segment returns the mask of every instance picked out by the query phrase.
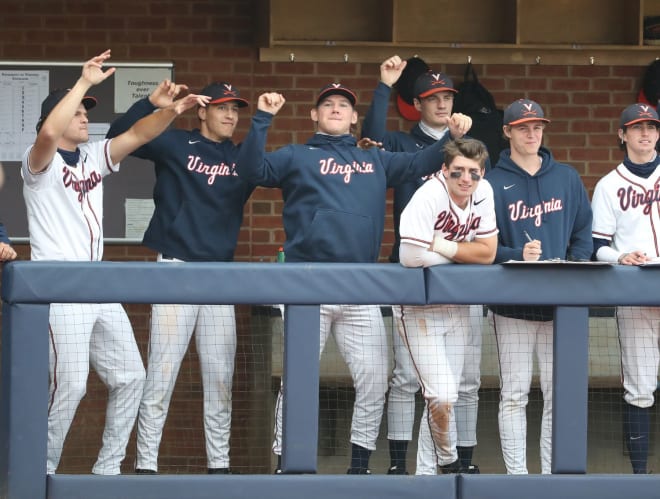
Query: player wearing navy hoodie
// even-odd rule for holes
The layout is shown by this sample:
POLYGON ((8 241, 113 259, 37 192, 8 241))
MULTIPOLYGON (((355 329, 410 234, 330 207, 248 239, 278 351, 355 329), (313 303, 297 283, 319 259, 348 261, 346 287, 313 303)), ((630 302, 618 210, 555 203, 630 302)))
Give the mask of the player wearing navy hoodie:
MULTIPOLYGON (((284 248, 288 262, 355 262, 372 263, 378 260, 384 226, 386 188, 438 171, 443 163, 442 143, 437 143, 418 153, 391 153, 376 148, 360 149, 349 129, 358 121, 355 92, 338 83, 326 85, 321 91, 311 112, 311 119, 317 126, 317 132, 305 145, 289 145, 269 154, 265 153, 266 132, 274 116, 286 102, 281 94, 269 93, 260 96, 257 111, 236 163, 239 176, 259 185, 281 188, 284 200, 283 221, 286 237, 284 248)), ((333 326, 338 346, 351 371, 356 394, 351 433, 352 453, 348 474, 367 474, 370 452, 374 450, 382 416, 387 385, 387 340, 379 306, 325 305, 321 307, 321 352, 333 326)), ((281 451, 281 392, 277 407, 274 453, 279 456, 281 451)))
MULTIPOLYGON (((545 126, 549 122, 538 103, 522 98, 512 103, 504 112, 504 134, 510 143, 510 148, 502 151, 495 167, 486 176, 494 191, 496 215, 499 237, 495 263, 516 260, 562 259, 589 260, 593 250, 591 235, 592 212, 586 191, 579 175, 571 166, 555 161, 550 151, 541 145, 545 126)), ((533 355, 535 351, 540 372, 540 383, 544 401, 540 440, 542 473, 551 473, 552 358, 553 354, 553 308, 546 307, 490 306, 498 348, 501 382, 500 406, 498 415, 503 455, 508 474, 526 474, 526 409, 532 376, 533 355)))
MULTIPOLYGON (((192 130, 172 129, 135 151, 134 155, 154 162, 156 174, 154 193, 155 210, 144 236, 143 244, 157 252, 158 262, 232 261, 243 216, 243 207, 255 187, 238 178, 233 166, 240 146, 233 143, 231 139, 238 122, 239 108, 249 105, 234 86, 225 82, 208 84, 200 93, 211 98, 206 108, 200 106, 197 110, 200 128, 192 130)), ((153 475, 157 470, 158 451, 170 401, 180 366, 194 330, 200 363, 204 393, 204 423, 208 474, 224 474, 229 472, 229 446, 231 415, 232 383, 236 345, 236 329, 233 305, 207 305, 153 304, 152 311, 147 377, 138 417, 136 473, 153 475)), ((183 87, 164 81, 150 96, 135 103, 126 114, 114 122, 108 133, 109 138, 119 134, 140 118, 166 105, 183 87)))

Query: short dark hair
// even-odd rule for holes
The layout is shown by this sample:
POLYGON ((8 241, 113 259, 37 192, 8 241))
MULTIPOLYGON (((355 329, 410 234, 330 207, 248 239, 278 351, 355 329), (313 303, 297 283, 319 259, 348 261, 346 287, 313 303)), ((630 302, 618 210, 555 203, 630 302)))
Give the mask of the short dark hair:
POLYGON ((488 158, 488 151, 484 143, 478 140, 470 138, 463 138, 459 139, 448 141, 444 148, 445 159, 444 162, 447 167, 451 164, 456 157, 464 157, 476 161, 482 169, 484 169, 488 158))

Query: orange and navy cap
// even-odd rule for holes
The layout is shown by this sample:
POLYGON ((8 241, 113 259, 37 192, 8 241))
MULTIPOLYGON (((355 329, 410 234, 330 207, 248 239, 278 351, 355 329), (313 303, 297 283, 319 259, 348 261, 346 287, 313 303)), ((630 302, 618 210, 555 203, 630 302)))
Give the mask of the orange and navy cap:
POLYGON ((660 124, 660 119, 655 109, 651 105, 642 103, 636 103, 625 108, 620 118, 620 129, 639 122, 646 121, 651 121, 660 124))
POLYGON ((551 121, 545 118, 544 113, 540 105, 534 101, 527 99, 520 99, 510 104, 504 111, 503 118, 503 124, 510 126, 531 121, 540 121, 548 123, 551 121))
MULTIPOLYGON (((71 89, 56 89, 51 91, 41 104, 41 114, 36 126, 37 133, 39 131, 43 123, 51 112, 70 90, 71 89)), ((90 96, 84 96, 81 102, 86 110, 90 110, 97 105, 97 98, 90 96)))
POLYGON ((249 105, 248 101, 240 97, 240 93, 238 89, 230 84, 225 82, 215 82, 208 85, 202 89, 200 95, 203 95, 211 97, 209 104, 218 104, 231 101, 236 101, 239 107, 245 107, 249 105))
POLYGON ((339 95, 343 96, 348 99, 353 107, 354 107, 357 101, 357 96, 352 90, 345 86, 340 83, 331 83, 324 86, 320 91, 317 98, 316 105, 317 107, 321 102, 321 101, 331 95, 339 95))
POLYGON ((454 87, 451 78, 441 72, 428 71, 428 72, 423 73, 416 79, 414 87, 414 96, 419 99, 424 98, 436 93, 447 91, 457 93, 457 91, 454 87))

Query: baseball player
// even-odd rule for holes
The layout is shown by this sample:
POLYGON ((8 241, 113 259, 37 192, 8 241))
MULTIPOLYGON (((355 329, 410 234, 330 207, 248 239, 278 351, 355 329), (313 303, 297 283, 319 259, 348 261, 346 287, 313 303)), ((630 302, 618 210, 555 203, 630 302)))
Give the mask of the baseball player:
MULTIPOLYGON (((395 55, 384 61, 380 67, 381 78, 363 124, 362 135, 380 142, 386 150, 414 152, 439 141, 444 144, 451 140, 463 137, 472 125, 471 117, 458 113, 452 113, 454 94, 453 82, 447 75, 430 71, 417 75, 404 73, 410 66, 395 55), (416 78, 412 87, 415 108, 420 112, 421 120, 408 132, 386 132, 386 117, 391 87, 398 82, 407 81, 408 77, 416 78)), ((390 460, 389 474, 407 474, 406 458, 408 442, 412 439, 415 405, 415 394, 419 388, 409 354, 401 339, 400 307, 393 306, 393 316, 399 332, 394 332, 392 339, 394 350, 394 368, 389 387, 387 413, 390 460)), ((478 466, 471 464, 473 449, 476 444, 476 428, 480 379, 481 341, 483 310, 481 306, 474 306, 470 315, 473 325, 468 334, 465 355, 465 363, 459 390, 459 400, 455 407, 458 430, 458 452, 463 471, 478 474, 478 466)), ((396 235, 390 258, 392 262, 399 262, 399 222, 401 213, 415 192, 427 178, 418 178, 394 188, 393 216, 396 235)), ((437 460, 431 436, 425 427, 421 426, 418 444, 416 474, 437 474, 437 460)), ((490 161, 486 159, 486 170, 490 170, 490 161)))
MULTIPOLYGON (((266 132, 274 116, 283 107, 284 99, 280 94, 268 93, 259 96, 258 109, 236 163, 239 176, 259 185, 282 188, 284 201, 283 221, 286 237, 284 248, 288 262, 377 262, 383 233, 386 188, 438 171, 442 164, 442 143, 437 143, 417 153, 390 153, 374 147, 367 149, 358 148, 350 129, 358 120, 355 92, 339 83, 333 83, 322 88, 310 115, 318 131, 305 145, 289 145, 269 154, 265 153, 266 132)), ((323 305, 321 309, 321 353, 332 328, 340 352, 348 364, 355 388, 355 400, 351 432, 352 452, 348 474, 367 474, 370 454, 374 450, 381 420, 387 383, 387 341, 379 306, 323 305)), ((277 406, 274 453, 279 456, 281 449, 281 391, 277 406)))
MULTIPOLYGON (((35 143, 28 148, 23 156, 21 172, 24 182, 23 192, 27 208, 32 260, 99 261, 103 255, 103 178, 117 171, 121 160, 136 148, 157 136, 182 112, 196 104, 204 104, 208 98, 190 95, 141 120, 124 133, 112 139, 88 143, 88 111, 96 105, 96 99, 85 94, 89 88, 102 82, 114 73, 114 67, 103 71, 103 66, 111 54, 108 50, 84 63, 81 76, 70 90, 54 90, 42 103, 35 143)), ((51 304, 49 317, 50 361, 50 387, 49 391, 47 473, 56 473, 64 441, 80 400, 85 393, 89 365, 92 365, 109 391, 103 444, 93 469, 94 474, 119 474, 127 442, 136 416, 144 382, 145 372, 126 313, 120 304, 67 304, 51 304)))
MULTIPOLYGON (((243 208, 254 187, 239 179, 234 169, 234 162, 239 148, 231 139, 238 122, 240 108, 249 105, 235 86, 225 82, 216 82, 206 86, 200 93, 211 98, 207 105, 198 107, 199 128, 192 130, 170 129, 135 151, 134 156, 154 161, 156 172, 154 194, 155 210, 144 236, 143 244, 158 252, 157 261, 165 263, 199 261, 232 261, 243 216, 243 208)), ((169 405, 179 370, 194 330, 204 392, 204 423, 208 474, 227 474, 230 469, 229 450, 231 418, 232 384, 236 346, 236 331, 234 307, 230 305, 153 304, 152 309, 147 377, 138 416, 136 474, 152 474, 158 471, 157 457, 169 405)), ((140 118, 169 105, 181 88, 165 81, 148 97, 137 102, 113 124, 108 133, 110 137, 119 134, 140 118)))
MULTIPOLYGON (((628 265, 638 265, 660 258, 660 249, 655 229, 660 222, 660 215, 657 209, 660 158, 656 152, 660 122, 656 111, 651 105, 638 103, 625 108, 620 118, 618 136, 625 155, 623 161, 597 183, 592 200, 593 218, 592 230, 595 254, 598 260, 628 265)), ((624 393, 624 435, 634 474, 646 474, 650 429, 650 410, 654 402, 660 354, 658 350, 660 308, 620 306, 615 310, 620 340, 624 393)))
MULTIPOLYGON (((527 99, 520 99, 509 105, 504 112, 503 131, 511 147, 503 150, 496 165, 486 176, 493 189, 499 234, 495 263, 511 260, 533 261, 552 258, 585 260, 590 259, 593 249, 591 234, 592 213, 586 191, 579 175, 571 166, 555 161, 550 151, 542 145, 544 129, 549 122, 538 103, 527 99)), ((504 460, 508 474, 526 474, 526 407, 532 379, 533 356, 535 351, 540 373, 540 383, 544 401, 540 441, 542 473, 551 473, 552 358, 553 354, 553 307, 503 306, 489 306, 497 343, 500 369, 501 389, 498 419, 504 460)))
MULTIPOLYGON (((497 243, 497 231, 492 188, 483 178, 488 153, 484 144, 474 139, 456 139, 445 144, 445 162, 440 173, 433 176, 417 190, 401 215, 400 232, 401 239, 400 254, 401 264, 407 267, 423 267, 454 262, 461 263, 490 264, 494 260, 497 243)), ((470 321, 470 305, 429 305, 425 306, 399 306, 402 326, 399 331, 412 359, 426 404, 425 418, 421 423, 428 426, 437 450, 439 464, 445 472, 457 472, 462 468, 456 448, 457 440, 456 421, 453 408, 457 401, 470 321)))

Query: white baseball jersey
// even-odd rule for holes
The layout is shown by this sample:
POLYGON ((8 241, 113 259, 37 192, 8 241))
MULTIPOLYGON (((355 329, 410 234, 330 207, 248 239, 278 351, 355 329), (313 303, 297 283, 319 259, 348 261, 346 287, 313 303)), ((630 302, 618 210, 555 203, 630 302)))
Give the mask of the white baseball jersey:
POLYGON ((32 260, 87 261, 97 261, 103 258, 103 177, 119 170, 119 164, 112 165, 109 149, 110 139, 96 142, 81 144, 78 165, 74 167, 67 165, 60 154, 56 153, 51 162, 45 170, 36 174, 30 172, 28 165, 31 145, 23 155, 21 172, 24 182, 23 193, 27 208, 32 260))
POLYGON ((465 209, 460 208, 450 199, 448 190, 444 176, 440 172, 432 177, 419 188, 401 215, 401 243, 408 243, 429 248, 432 244, 435 235, 441 235, 447 239, 458 242, 472 241, 476 238, 484 238, 491 237, 498 233, 495 215, 493 191, 488 181, 484 179, 480 180, 477 188, 471 197, 465 209), (434 224, 429 224, 429 220, 434 220, 434 224))
POLYGON ((610 241, 612 248, 620 252, 643 251, 650 257, 660 257, 660 242, 654 235, 660 231, 660 214, 657 209, 657 204, 660 199, 660 167, 656 169, 648 178, 639 177, 631 173, 622 163, 600 180, 596 185, 592 201, 593 218, 592 231, 593 237, 610 241))

